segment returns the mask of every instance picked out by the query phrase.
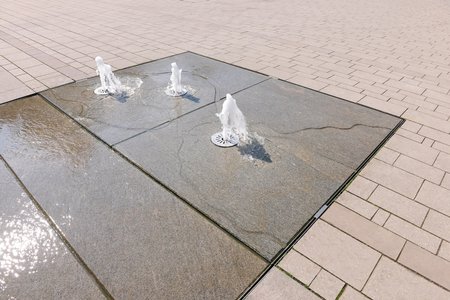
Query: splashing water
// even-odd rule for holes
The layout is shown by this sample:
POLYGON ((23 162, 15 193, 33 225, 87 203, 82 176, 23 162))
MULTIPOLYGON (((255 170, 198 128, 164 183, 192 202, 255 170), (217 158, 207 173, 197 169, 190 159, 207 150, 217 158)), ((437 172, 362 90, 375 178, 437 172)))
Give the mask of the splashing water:
MULTIPOLYGON (((220 113, 215 115, 220 119, 222 125, 222 129, 221 136, 218 138, 223 138, 223 143, 228 144, 233 143, 230 146, 243 142, 247 141, 248 137, 247 125, 243 114, 238 107, 234 98, 229 94, 227 94, 220 113)), ((213 137, 217 140, 218 137, 216 133, 213 137)), ((217 144, 213 139, 213 143, 217 144)))
POLYGON ((119 94, 123 93, 123 88, 121 83, 119 80, 113 73, 110 65, 104 63, 103 59, 98 55, 95 60, 97 67, 96 71, 100 78, 101 83, 101 87, 97 88, 94 92, 99 95, 114 94, 119 94))
POLYGON ((181 84, 181 79, 182 69, 179 69, 179 68, 175 62, 174 61, 171 65, 171 72, 170 81, 166 90, 166 94, 170 96, 181 96, 187 93, 187 91, 181 84))

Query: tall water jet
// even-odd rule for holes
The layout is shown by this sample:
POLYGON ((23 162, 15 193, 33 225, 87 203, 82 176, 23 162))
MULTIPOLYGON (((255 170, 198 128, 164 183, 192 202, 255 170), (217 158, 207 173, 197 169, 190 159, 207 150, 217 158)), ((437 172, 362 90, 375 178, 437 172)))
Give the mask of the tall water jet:
POLYGON ((118 78, 117 79, 113 73, 110 65, 104 63, 103 59, 98 55, 95 60, 97 67, 96 71, 100 78, 101 83, 101 87, 95 89, 94 93, 98 95, 115 94, 122 93, 122 85, 118 78))
POLYGON ((247 125, 243 114, 238 107, 234 98, 229 94, 227 94, 220 113, 215 115, 219 117, 222 124, 222 131, 214 134, 211 137, 211 141, 216 145, 222 147, 230 147, 236 145, 241 141, 245 142, 248 138, 247 125))
POLYGON ((171 64, 171 72, 170 81, 168 86, 166 90, 166 94, 170 96, 181 96, 187 93, 187 91, 181 84, 181 79, 182 69, 179 69, 179 68, 175 62, 174 62, 172 63, 171 64))

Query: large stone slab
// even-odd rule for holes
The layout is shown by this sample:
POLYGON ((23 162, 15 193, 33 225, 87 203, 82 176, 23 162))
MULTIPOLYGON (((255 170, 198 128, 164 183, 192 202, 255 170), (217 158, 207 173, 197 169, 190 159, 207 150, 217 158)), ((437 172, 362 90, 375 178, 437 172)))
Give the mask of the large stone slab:
POLYGON ((119 299, 235 299, 265 267, 266 263, 250 250, 163 188, 102 143, 94 138, 74 122, 61 114, 38 96, 0 106, 0 153, 12 167, 30 191, 61 229, 71 244, 113 296, 119 299))
POLYGON ((98 77, 51 89, 41 94, 74 118, 84 126, 111 145, 170 120, 174 119, 186 113, 223 98, 226 93, 233 93, 266 79, 265 76, 236 67, 211 59, 191 53, 184 53, 167 58, 114 72, 125 85, 135 85, 136 80, 141 79, 143 83, 131 97, 123 99, 117 99, 111 96, 100 96, 94 94, 93 90, 101 84, 98 77), (182 97, 171 97, 166 95, 164 91, 168 84, 170 76, 171 62, 177 62, 178 66, 183 69, 182 78, 182 84, 188 88, 189 93, 182 97))
POLYGON ((0 276, 0 299, 104 299, 102 294, 88 274, 79 264, 33 204, 31 200, 6 167, 3 161, 0 157, 0 276))
POLYGON ((397 124, 400 119, 374 110, 280 81, 270 79, 234 95, 241 109, 247 117, 250 131, 266 138, 264 145, 252 144, 245 147, 223 149, 215 146, 209 141, 210 135, 220 130, 219 120, 214 114, 221 110, 221 103, 210 105, 117 145, 117 149, 244 242, 267 259, 272 259, 344 182, 397 124))

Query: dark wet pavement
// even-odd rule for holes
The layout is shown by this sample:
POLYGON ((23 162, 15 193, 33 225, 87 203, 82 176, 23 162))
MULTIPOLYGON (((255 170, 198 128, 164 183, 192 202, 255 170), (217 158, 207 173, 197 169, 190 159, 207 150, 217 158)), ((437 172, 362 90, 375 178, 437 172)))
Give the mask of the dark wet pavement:
POLYGON ((48 298, 58 293, 65 299, 98 299, 102 295, 122 299, 234 299, 252 283, 272 259, 360 165, 399 122, 398 118, 370 109, 199 56, 189 53, 120 71, 119 77, 143 77, 143 89, 124 101, 93 94, 96 78, 44 92, 47 99, 35 96, 0 105, 0 156, 0 205, 2 213, 0 219, 0 267, 0 294, 22 298, 32 294, 48 298), (220 122, 214 114, 221 109, 220 98, 232 91, 249 124, 249 130, 266 139, 254 139, 251 144, 227 149, 216 147, 209 141, 211 134, 220 130, 220 122), (169 74, 159 75, 173 61, 187 71, 185 78, 192 88, 192 98, 170 98, 163 93, 169 74), (20 184, 32 195, 32 200, 20 184))

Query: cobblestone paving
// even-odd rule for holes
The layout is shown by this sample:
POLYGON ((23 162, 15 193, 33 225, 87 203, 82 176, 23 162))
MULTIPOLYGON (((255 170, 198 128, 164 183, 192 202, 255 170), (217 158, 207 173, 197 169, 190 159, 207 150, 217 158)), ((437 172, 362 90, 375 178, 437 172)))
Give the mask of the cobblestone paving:
POLYGON ((93 58, 99 54, 116 69, 122 68, 188 50, 254 70, 403 117, 407 120, 402 127, 288 255, 257 286, 250 298, 258 299, 335 298, 340 294, 340 299, 424 299, 450 299, 450 119, 450 7, 445 0, 349 1, 228 0, 208 1, 80 0, 76 2, 49 0, 3 0, 0 4, 0 103, 8 101, 66 83, 95 75, 93 58))

